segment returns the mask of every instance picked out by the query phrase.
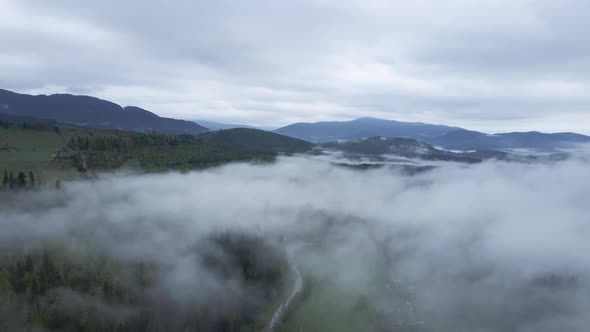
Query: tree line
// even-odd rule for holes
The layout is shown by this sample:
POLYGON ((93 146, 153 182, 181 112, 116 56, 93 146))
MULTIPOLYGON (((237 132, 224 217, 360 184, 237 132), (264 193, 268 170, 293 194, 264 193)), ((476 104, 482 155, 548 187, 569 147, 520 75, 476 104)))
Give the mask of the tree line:
POLYGON ((11 170, 4 170, 3 175, 2 186, 4 190, 15 190, 20 189, 35 188, 37 185, 37 179, 33 172, 31 171, 28 172, 28 177, 25 172, 19 170, 16 174, 11 170))
POLYGON ((92 137, 86 136, 82 137, 78 136, 70 139, 67 146, 71 149, 76 150, 91 150, 100 151, 113 150, 120 151, 127 148, 127 144, 123 138, 114 136, 110 136, 92 137))
POLYGON ((192 144, 202 142, 202 140, 192 135, 185 134, 181 135, 142 134, 137 134, 130 137, 114 136, 80 136, 72 137, 69 141, 67 147, 73 150, 79 150, 86 151, 90 150, 99 151, 120 151, 132 148, 138 148, 160 146, 175 146, 192 144))
POLYGON ((58 134, 62 133, 60 127, 49 120, 45 121, 25 121, 21 119, 17 118, 13 119, 8 118, 8 119, 0 117, 0 128, 11 129, 9 128, 30 130, 45 131, 53 131, 58 134))

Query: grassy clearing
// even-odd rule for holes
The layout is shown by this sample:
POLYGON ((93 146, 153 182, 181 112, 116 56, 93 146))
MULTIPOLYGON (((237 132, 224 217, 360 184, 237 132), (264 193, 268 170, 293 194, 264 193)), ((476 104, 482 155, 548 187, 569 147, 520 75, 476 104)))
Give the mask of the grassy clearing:
POLYGON ((7 147, 0 152, 0 165, 7 169, 38 170, 47 168, 57 148, 66 144, 63 136, 53 131, 43 131, 27 130, 8 128, 9 129, 0 128, 0 146, 7 147))
POLYGON ((387 321, 386 317, 374 307, 374 303, 379 291, 377 285, 381 283, 380 279, 383 274, 377 266, 366 271, 368 277, 373 280, 370 285, 359 286, 338 276, 339 271, 346 274, 346 267, 332 258, 331 254, 318 247, 314 248, 311 247, 300 251, 300 270, 305 275, 304 290, 300 298, 294 303, 285 320, 276 331, 283 332, 294 332, 309 331, 313 332, 330 331, 348 332, 365 331, 396 331, 387 321), (323 264, 322 269, 317 269, 318 263, 323 264), (327 262, 331 266, 324 266, 327 262))
POLYGON ((338 286, 327 280, 311 280, 310 291, 297 307, 292 310, 285 321, 277 330, 283 332, 316 331, 340 331, 344 332, 363 331, 370 331, 369 326, 373 325, 373 314, 364 307, 363 309, 364 297, 357 294, 351 294, 345 289, 338 286))
POLYGON ((82 176, 67 163, 55 162, 53 156, 57 150, 64 147, 71 136, 76 134, 76 131, 61 132, 57 132, 53 130, 32 130, 12 128, 0 128, 0 171, 1 173, 5 170, 15 172, 22 171, 27 173, 30 171, 34 172, 39 183, 48 183, 52 182, 56 179, 68 180, 73 179, 78 179, 82 176))

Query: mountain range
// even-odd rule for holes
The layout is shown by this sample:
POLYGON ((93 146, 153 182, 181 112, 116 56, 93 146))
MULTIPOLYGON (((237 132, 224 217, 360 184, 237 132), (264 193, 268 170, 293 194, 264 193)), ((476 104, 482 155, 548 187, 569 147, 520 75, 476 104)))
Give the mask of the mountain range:
POLYGON ((441 125, 435 125, 416 122, 403 122, 370 118, 360 118, 352 121, 334 122, 298 123, 279 128, 274 132, 317 143, 346 140, 354 140, 378 136, 385 137, 396 137, 409 138, 428 143, 444 149, 465 150, 501 150, 522 149, 553 150, 573 147, 577 144, 590 143, 590 136, 573 133, 556 133, 552 134, 536 132, 518 132, 494 134, 493 135, 461 128, 441 125))
POLYGON ((211 130, 220 130, 229 129, 242 128, 259 129, 257 128, 249 125, 228 123, 223 123, 214 121, 202 120, 196 120, 192 121, 198 124, 211 130))
POLYGON ((573 147, 577 144, 586 143, 590 143, 590 137, 584 135, 573 133, 555 133, 551 134, 534 131, 528 132, 517 132, 493 134, 492 135, 479 132, 461 129, 461 130, 452 131, 426 141, 432 144, 448 149, 473 150, 493 149, 497 150, 526 149, 547 150, 573 147))
POLYGON ((105 128, 146 132, 153 131, 168 134, 198 134, 208 131, 208 129, 193 122, 160 117, 153 113, 141 108, 133 106, 123 107, 112 102, 89 96, 79 96, 67 94, 41 95, 32 95, 22 94, 0 89, 0 114, 6 114, 54 120, 64 123, 97 128, 105 128))
POLYGON ((285 135, 294 137, 316 143, 322 143, 332 141, 365 138, 377 136, 390 137, 402 137, 415 139, 423 141, 437 137, 449 132, 455 131, 462 128, 439 125, 434 125, 415 122, 403 122, 371 118, 360 118, 355 120, 338 122, 296 123, 275 130, 275 132, 285 135))
MULTIPOLYGON (((564 133, 518 132, 491 134, 468 130, 459 127, 413 122, 404 122, 371 118, 360 118, 351 121, 306 123, 296 123, 274 130, 275 133, 314 143, 324 143, 333 141, 352 140, 375 137, 393 137, 408 138, 427 143, 439 148, 453 150, 510 150, 519 149, 556 150, 573 147, 582 143, 590 143, 590 136, 573 133, 564 133)), ((79 126, 172 134, 189 134, 198 135, 209 131, 236 128, 255 128, 247 125, 222 123, 202 120, 188 121, 161 117, 147 110, 133 106, 124 107, 112 102, 89 96, 81 96, 66 94, 42 95, 27 95, 0 89, 0 114, 15 116, 46 119, 79 126)), ((272 136, 263 136, 270 140, 272 136)))
POLYGON ((433 161, 451 161, 467 163, 475 163, 487 159, 493 159, 508 160, 517 157, 508 153, 491 150, 483 150, 471 152, 455 152, 436 148, 433 145, 409 138, 389 137, 383 137, 378 136, 370 138, 332 142, 320 144, 323 148, 342 152, 348 157, 377 157, 389 155, 393 155, 406 158, 419 159, 433 161))

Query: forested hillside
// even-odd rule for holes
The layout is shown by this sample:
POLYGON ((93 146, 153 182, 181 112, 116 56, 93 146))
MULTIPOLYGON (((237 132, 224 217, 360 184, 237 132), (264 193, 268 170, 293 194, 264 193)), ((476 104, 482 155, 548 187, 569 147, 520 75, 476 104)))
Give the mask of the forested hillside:
POLYGON ((298 139, 279 134, 261 130, 249 128, 235 128, 209 132, 200 136, 208 141, 218 143, 228 148, 250 151, 284 153, 291 153, 306 152, 313 148, 314 144, 298 139))
MULTIPOLYGON (((275 250, 259 238, 250 235, 230 233, 219 233, 212 236, 204 242, 199 242, 199 248, 184 255, 200 261, 220 280, 233 280, 242 285, 246 292, 223 293, 224 298, 213 298, 205 303, 188 299, 181 301, 171 292, 167 293, 164 275, 166 264, 146 257, 129 262, 125 262, 104 252, 87 234, 60 243, 37 243, 25 246, 20 250, 4 248, 0 255, 0 331, 69 331, 73 332, 124 331, 128 332, 167 331, 257 331, 265 325, 259 314, 281 293, 286 269, 286 262, 280 251, 275 250), (208 250, 201 249, 206 243, 208 250)), ((198 288, 199 281, 195 280, 191 284, 198 288)))
POLYGON ((5 188, 27 187, 33 182, 29 179, 18 185, 18 178, 22 172, 28 177, 33 174, 35 184, 53 183, 56 179, 67 179, 90 175, 96 171, 117 169, 123 167, 128 167, 144 171, 184 170, 199 169, 237 161, 269 162, 273 160, 278 153, 290 153, 306 151, 314 146, 310 143, 280 135, 252 129, 234 129, 217 131, 200 136, 186 134, 172 135, 80 127, 44 120, 22 117, 5 116, 0 116, 0 172, 6 172, 6 182, 2 183, 5 188))

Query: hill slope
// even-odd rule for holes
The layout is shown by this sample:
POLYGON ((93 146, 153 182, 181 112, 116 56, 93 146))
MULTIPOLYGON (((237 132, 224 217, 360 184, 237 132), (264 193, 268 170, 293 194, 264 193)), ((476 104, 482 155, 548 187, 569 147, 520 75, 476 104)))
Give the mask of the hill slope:
POLYGON ((322 147, 333 150, 341 151, 351 155, 378 156, 390 154, 407 158, 416 158, 426 160, 453 161, 457 162, 474 163, 483 160, 482 156, 477 156, 467 153, 455 153, 434 148, 432 145, 408 138, 390 137, 380 137, 378 136, 365 139, 347 141, 343 142, 331 142, 322 144, 322 147))
POLYGON ((236 128, 209 132, 199 136, 207 141, 218 143, 229 148, 234 148, 243 150, 267 152, 290 153, 304 152, 313 148, 314 144, 298 139, 262 130, 245 128, 236 128))
POLYGON ((75 126, 48 120, 0 114, 0 174, 4 171, 16 173, 20 171, 34 173, 40 183, 49 183, 57 179, 66 179, 93 176, 95 170, 111 170, 123 167, 130 167, 146 171, 181 170, 200 169, 237 161, 271 162, 279 152, 288 153, 303 152, 313 147, 313 144, 277 134, 251 129, 235 129, 212 132, 199 136, 185 134, 179 135, 168 135, 75 126))
POLYGON ((257 128, 253 126, 240 124, 226 123, 222 123, 213 121, 203 120, 194 120, 193 122, 197 123, 198 124, 211 130, 220 130, 227 129, 242 128, 246 128, 257 129, 257 128))
POLYGON ((414 139, 447 149, 466 150, 498 150, 521 149, 554 150, 565 148, 569 148, 581 143, 590 143, 590 137, 574 133, 556 133, 552 134, 537 132, 517 132, 496 134, 492 135, 450 126, 403 122, 369 118, 360 118, 352 121, 340 122, 296 123, 278 129, 274 132, 316 143, 331 142, 341 140, 355 140, 379 136, 384 137, 397 137, 414 139))
POLYGON ((552 134, 537 132, 521 132, 503 133, 491 135, 475 131, 461 130, 457 130, 426 141, 430 143, 448 149, 474 150, 487 149, 527 149, 548 150, 572 147, 577 144, 590 143, 590 137, 573 133, 558 133, 552 134))
POLYGON ((456 127, 418 123, 402 122, 370 118, 360 118, 355 120, 342 122, 297 123, 275 130, 275 132, 285 135, 317 143, 340 140, 357 139, 377 136, 392 137, 403 137, 424 140, 442 135, 448 132, 460 129, 456 127))
POLYGON ((133 106, 123 107, 112 102, 88 96, 78 96, 66 94, 40 95, 36 96, 16 93, 0 89, 0 113, 22 116, 55 120, 60 122, 89 127, 104 128, 138 131, 154 131, 166 134, 198 134, 209 130, 193 122, 160 117, 146 110, 133 106))

